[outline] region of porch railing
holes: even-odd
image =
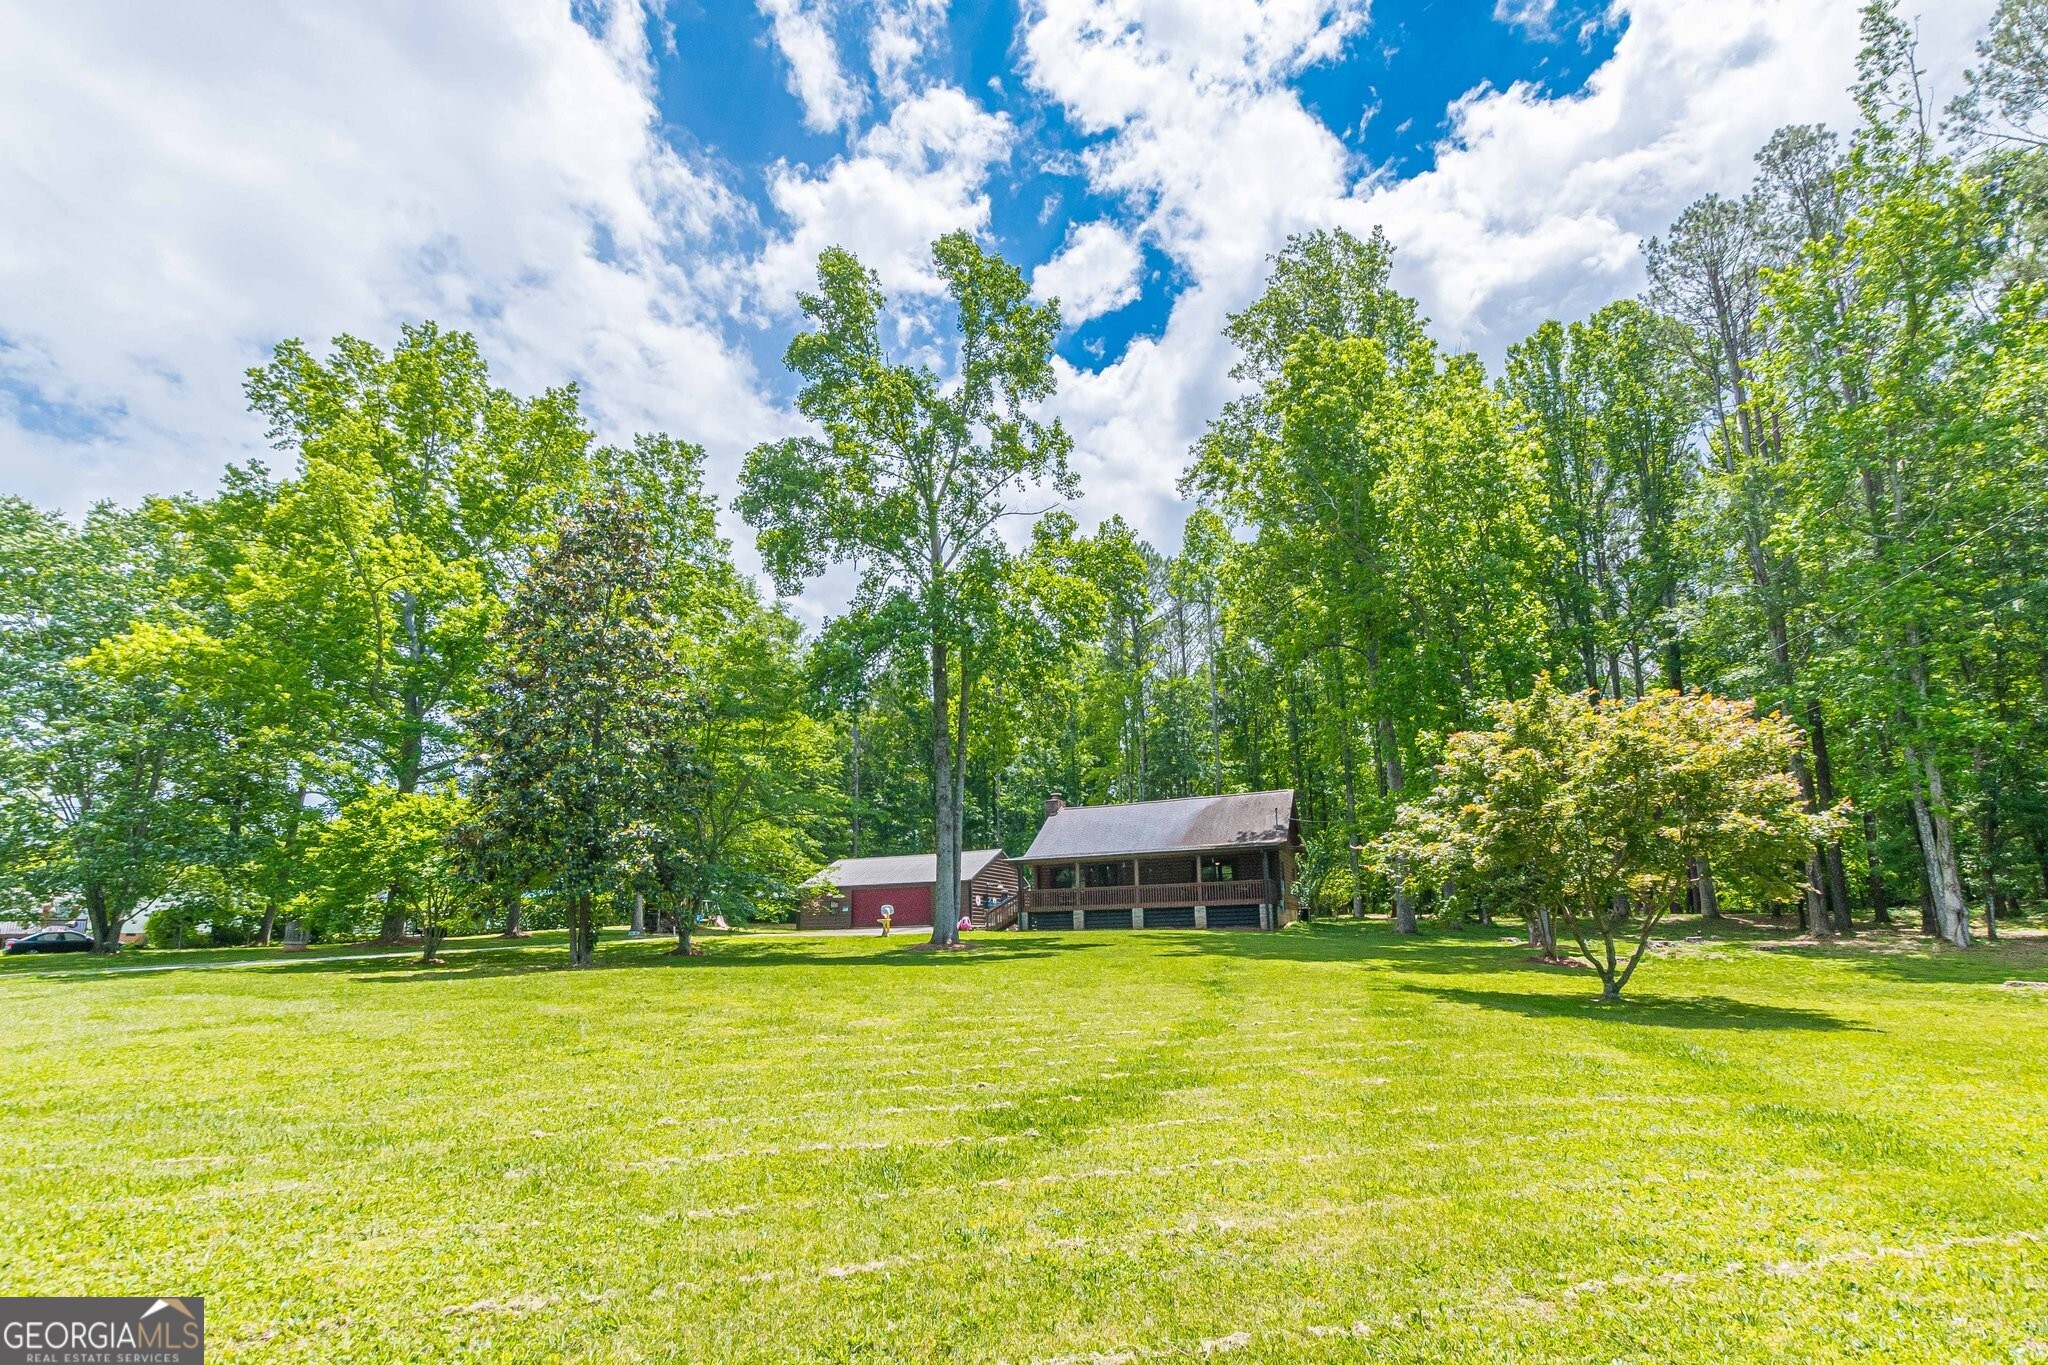
[[[1013,894],[1005,897],[995,906],[974,909],[970,913],[971,922],[978,928],[986,930],[1000,930],[1008,927],[1016,922],[1020,911],[1018,895]]]
[[[1024,890],[1023,910],[1159,906],[1278,903],[1282,897],[1278,882],[1253,879],[1191,883],[1170,883],[1108,887]]]

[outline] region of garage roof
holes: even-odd
[[[860,887],[916,885],[935,886],[937,875],[937,859],[934,853],[837,860],[804,884],[823,885],[830,882],[842,890]],[[1003,853],[999,849],[963,851],[961,881],[972,881]]]
[[[1056,860],[1283,845],[1295,839],[1293,790],[1281,790],[1088,807],[1069,806],[1048,817],[1022,861]]]

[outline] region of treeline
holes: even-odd
[[[1182,487],[1199,500],[1178,554],[1160,554],[1112,518],[1075,558],[1108,607],[1094,637],[983,740],[966,785],[972,843],[1027,838],[1044,789],[1096,803],[1288,784],[1300,790],[1311,844],[1305,879],[1321,905],[1412,913],[1405,888],[1373,874],[1357,853],[1430,786],[1450,733],[1484,724],[1492,701],[1527,696],[1539,675],[1616,699],[1681,686],[1754,700],[1804,731],[1794,775],[1815,811],[1850,803],[1849,833],[1816,848],[1796,910],[1818,934],[1902,913],[1953,941],[2048,890],[2048,323],[2042,273],[2048,5],[2006,0],[1965,94],[1943,110],[1930,104],[1906,29],[1886,5],[1866,12],[1854,131],[1790,126],[1760,148],[1750,189],[1701,199],[1644,249],[1648,289],[1581,322],[1546,324],[1510,350],[1501,374],[1438,347],[1412,301],[1391,287],[1388,243],[1333,231],[1296,238],[1275,259],[1265,293],[1229,324],[1245,394],[1216,419],[1196,450]],[[861,735],[862,804],[882,841],[909,837],[883,813],[913,810],[906,678],[882,682]],[[1694,904],[1717,908],[1710,870]]]
[[[945,375],[886,353],[888,300],[850,253],[826,251],[788,357],[813,434],[753,450],[736,501],[782,591],[848,565],[853,601],[811,639],[733,567],[695,447],[663,435],[599,446],[570,387],[524,398],[494,386],[471,338],[418,326],[389,353],[346,337],[324,358],[286,342],[246,387],[289,469],[234,468],[215,497],[96,508],[77,525],[14,500],[0,505],[0,859],[13,901],[75,900],[107,942],[141,909],[161,936],[269,937],[284,917],[330,935],[482,923],[569,923],[582,947],[607,912],[687,933],[700,914],[782,914],[829,857],[939,848],[938,939],[951,935],[946,869],[964,846],[1028,844],[1049,790],[1088,803],[1294,786],[1309,836],[1303,888],[1323,910],[1463,913],[1471,902],[1374,864],[1404,804],[1421,817],[1453,741],[1542,687],[1631,700],[1675,688],[1749,700],[1789,721],[1785,751],[1818,842],[1790,877],[1718,885],[1709,858],[1693,857],[1687,894],[1708,914],[1784,887],[1815,934],[1904,913],[1956,943],[2048,887],[2048,283],[2042,276],[2048,5],[2006,0],[1966,92],[1945,110],[1929,104],[1906,30],[1884,4],[1866,12],[1856,129],[1785,128],[1760,151],[1750,189],[1697,202],[1645,249],[1645,293],[1519,342],[1498,374],[1434,341],[1382,238],[1315,232],[1277,254],[1264,293],[1229,324],[1242,394],[1212,421],[1182,480],[1196,506],[1171,554],[1112,516],[1089,534],[1048,503],[1075,492],[1064,429],[1043,419],[1060,311],[964,233],[936,242],[932,261],[952,304],[956,365]]]
[[[472,337],[412,327],[390,354],[345,336],[324,360],[292,341],[247,377],[248,398],[292,468],[279,476],[257,463],[230,470],[217,497],[97,506],[77,525],[13,499],[0,504],[0,621],[6,738],[0,755],[0,862],[15,913],[51,899],[87,914],[103,946],[143,911],[160,942],[270,942],[283,916],[303,921],[315,937],[422,930],[429,942],[461,923],[562,923],[591,878],[639,915],[652,895],[686,933],[692,907],[788,903],[791,878],[810,871],[836,811],[832,722],[808,714],[797,626],[735,569],[702,486],[702,451],[661,435],[619,449],[595,444],[570,387],[524,399],[492,384]],[[650,634],[641,661],[659,663],[612,699],[617,713],[552,755],[591,800],[597,843],[569,850],[543,789],[509,801],[490,761],[494,744],[504,766],[579,719],[574,692],[549,698],[554,714],[514,713],[534,661],[521,648],[577,612],[588,644],[622,655],[636,611]],[[585,600],[553,603],[563,559],[622,498],[632,508]],[[665,698],[658,737],[606,723]],[[647,763],[654,749],[684,757],[651,783]],[[616,789],[635,781],[661,799],[620,804]]]

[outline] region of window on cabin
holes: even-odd
[[[1205,882],[1225,882],[1238,880],[1237,861],[1234,856],[1221,856],[1212,855],[1201,858],[1201,879]]]
[[[1071,865],[1059,865],[1045,870],[1045,886],[1050,889],[1072,889],[1075,884],[1075,868]]]
[[[1131,884],[1131,863],[1123,861],[1082,864],[1083,884],[1087,887],[1117,887]]]

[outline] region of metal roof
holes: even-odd
[[[1021,861],[1039,861],[1282,845],[1294,838],[1294,791],[1285,790],[1098,806],[1069,806],[1048,817]]]
[[[936,853],[916,854],[838,860],[807,881],[805,886],[821,886],[830,883],[842,890],[859,887],[915,885],[935,885],[937,877]],[[1003,852],[999,849],[964,851],[961,856],[961,880],[966,883],[977,877]]]

